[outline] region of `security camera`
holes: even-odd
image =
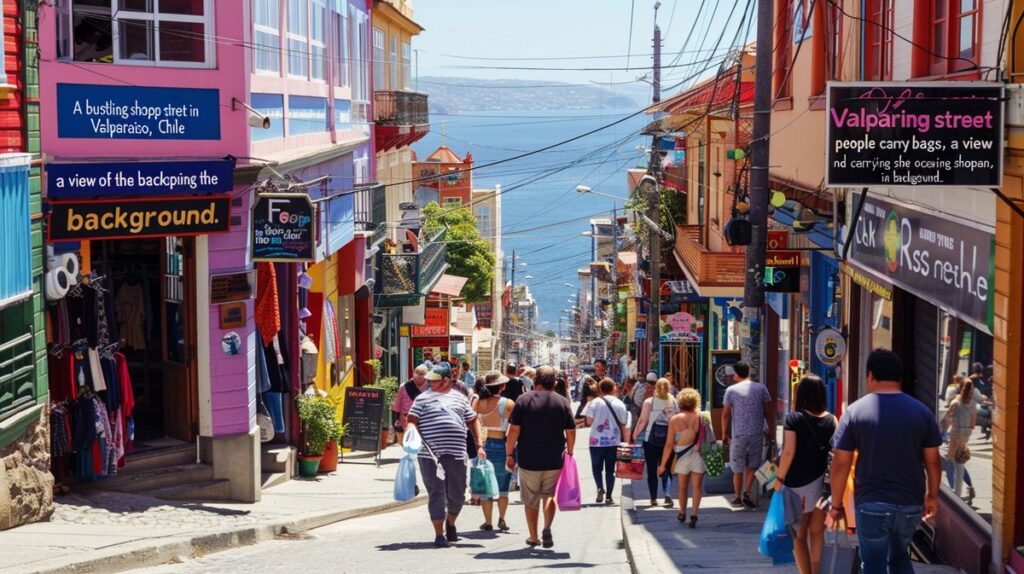
[[[268,129],[271,127],[271,121],[269,117],[256,113],[250,113],[248,117],[248,123],[250,127]]]
[[[247,118],[247,122],[250,127],[266,129],[270,129],[271,123],[271,119],[246,103],[234,97],[232,99],[232,111],[237,109],[236,105],[242,107],[250,112]]]

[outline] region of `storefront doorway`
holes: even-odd
[[[195,357],[196,335],[194,239],[190,237],[168,237],[151,239],[95,241],[90,245],[92,272],[107,277],[107,284],[113,296],[113,309],[107,310],[108,322],[116,325],[120,350],[125,356],[135,395],[133,453],[194,441],[197,432],[198,410]]]

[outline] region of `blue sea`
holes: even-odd
[[[541,330],[559,331],[559,317],[578,285],[577,270],[589,263],[591,239],[580,234],[589,229],[589,218],[608,217],[614,207],[622,208],[624,202],[593,195],[584,196],[576,192],[577,185],[587,185],[596,191],[624,198],[629,194],[625,171],[642,163],[644,154],[636,148],[650,142],[638,132],[651,118],[642,114],[577,140],[543,152],[490,167],[480,167],[572,138],[622,119],[636,112],[640,108],[617,110],[474,112],[463,115],[431,115],[430,133],[414,145],[418,158],[425,158],[441,144],[443,131],[445,144],[461,157],[471,151],[476,165],[472,181],[476,189],[502,185],[502,215],[503,247],[507,281],[513,251],[517,262],[516,283],[528,285],[539,306]]]

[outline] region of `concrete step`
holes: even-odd
[[[136,453],[130,453],[126,455],[126,463],[121,472],[138,472],[194,463],[196,456],[196,449],[194,445],[186,444],[184,445],[157,449]]]
[[[215,479],[206,481],[192,482],[153,490],[146,493],[151,496],[167,500],[230,500],[230,481],[223,479]]]
[[[196,482],[212,480],[214,476],[212,465],[190,463],[132,472],[123,472],[115,476],[95,483],[96,488],[111,491],[139,493]]]
[[[272,473],[268,472],[263,472],[261,475],[261,488],[265,489],[280,485],[289,481],[291,477],[287,473],[281,472],[276,472]]]
[[[261,447],[261,468],[263,473],[284,473],[291,477],[295,476],[297,448],[289,445],[265,445]]]

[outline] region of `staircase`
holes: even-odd
[[[296,475],[296,447],[285,445],[261,445],[261,488],[265,489],[285,483]]]
[[[128,455],[125,467],[120,470],[118,475],[96,482],[93,487],[103,490],[132,493],[170,500],[228,500],[230,493],[229,481],[225,479],[214,479],[213,466],[195,462],[196,450],[194,445],[188,444]]]

